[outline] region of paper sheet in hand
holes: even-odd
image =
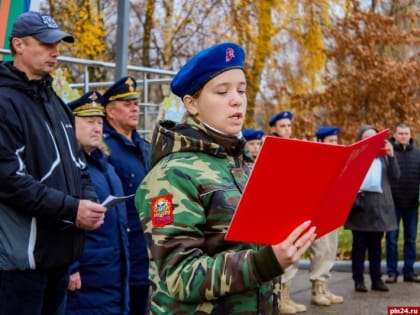
[[[225,237],[226,240],[265,244],[276,244],[284,240],[295,227],[307,220],[311,220],[313,226],[317,227],[317,238],[335,229],[344,224],[359,188],[373,160],[384,143],[388,128],[368,138],[347,146],[326,144],[317,142],[282,138],[270,136],[266,137],[260,152],[253,168]]]
[[[129,199],[134,197],[134,194],[126,196],[118,197],[111,195],[110,195],[100,204],[102,205],[109,209],[116,206],[117,205],[122,202],[124,202]]]

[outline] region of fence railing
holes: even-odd
[[[158,114],[159,108],[159,104],[150,98],[149,91],[149,87],[153,85],[168,85],[176,72],[167,70],[132,65],[127,65],[127,71],[138,74],[134,76],[141,92],[140,113],[139,132],[143,134],[148,134],[151,130]],[[90,77],[89,70],[91,68],[98,68],[111,69],[115,71],[117,63],[76,58],[65,56],[59,56],[58,60],[61,63],[74,64],[82,67],[83,71],[82,82],[70,82],[69,85],[73,88],[83,89],[85,92],[93,88],[103,87],[104,88],[108,87],[114,83],[114,81],[98,82],[92,82]],[[0,48],[0,55],[10,55],[11,53],[9,49]]]

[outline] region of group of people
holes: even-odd
[[[56,66],[60,42],[74,43],[74,37],[60,30],[55,20],[46,14],[35,12],[21,14],[14,23],[10,37],[10,44],[13,60],[0,64],[0,109],[1,113],[0,138],[0,314],[43,314],[48,315],[71,314],[146,315],[149,296],[148,255],[143,230],[134,203],[134,193],[148,170],[148,155],[149,145],[137,132],[139,113],[139,94],[135,79],[128,76],[117,81],[102,94],[96,91],[90,91],[67,105],[53,92],[50,73]],[[108,206],[101,204],[110,196],[129,198],[126,202]]]
[[[331,271],[335,261],[337,253],[338,239],[338,231],[335,230],[315,240],[311,245],[309,249],[310,264],[309,273],[309,277],[312,284],[311,297],[311,303],[324,306],[343,303],[343,297],[335,294],[330,291],[328,287],[328,281],[331,276]],[[298,262],[288,267],[282,275],[280,280],[281,286],[281,295],[279,309],[282,314],[293,314],[306,311],[306,306],[292,300],[290,296],[290,290],[293,280],[298,270]],[[292,129],[293,113],[290,111],[283,111],[274,115],[269,121],[270,131],[270,135],[275,137],[288,138],[292,138]],[[245,156],[250,156],[254,162],[262,145],[264,134],[264,130],[250,128],[243,130],[243,135],[246,141],[245,146]],[[321,126],[315,133],[315,141],[331,144],[337,144],[340,128],[332,126]]]
[[[247,106],[245,70],[245,50],[235,43],[225,42],[211,46],[194,55],[179,71],[171,82],[171,91],[183,100],[187,113],[182,123],[163,121],[156,124],[150,145],[136,132],[139,116],[139,95],[135,78],[127,76],[117,81],[104,92],[90,91],[66,105],[52,89],[50,72],[56,67],[61,42],[75,42],[71,35],[60,30],[54,19],[43,13],[30,12],[20,15],[14,24],[10,37],[13,61],[0,63],[0,315],[127,314],[270,314],[303,312],[307,307],[290,299],[289,290],[300,257],[309,249],[311,260],[312,302],[319,305],[342,303],[344,299],[330,292],[327,285],[337,249],[337,230],[316,239],[316,228],[308,221],[302,222],[280,243],[272,246],[225,241],[224,237],[251,170],[264,134],[260,131],[243,131],[243,125]],[[360,259],[366,249],[378,253],[377,242],[387,230],[388,282],[397,282],[397,224],[401,219],[411,230],[404,229],[405,249],[404,281],[419,281],[413,270],[415,258],[415,233],[417,229],[420,155],[405,132],[408,125],[399,125],[395,134],[401,142],[387,145],[386,157],[371,166],[372,177],[383,175],[371,181],[380,192],[361,189],[365,203],[376,210],[380,205],[393,223],[364,230],[357,226],[357,213],[351,212],[348,223],[353,222],[353,276],[357,290],[361,288]],[[291,137],[292,112],[286,111],[274,116],[269,122],[274,136]],[[339,128],[326,126],[317,130],[317,141],[336,144]],[[372,281],[378,279],[377,258],[370,261]],[[384,185],[388,178],[382,169],[394,169],[389,177],[400,177],[397,182]],[[104,204],[108,196],[127,197],[124,202]],[[376,131],[372,126],[361,130],[360,139]],[[412,193],[408,201],[402,194],[408,191]],[[383,289],[377,282],[371,289]],[[254,146],[245,140],[258,140]],[[407,163],[398,167],[397,160]]]
[[[148,265],[148,256],[143,232],[132,197],[125,201],[108,207],[103,224],[95,230],[87,232],[83,253],[70,267],[69,291],[67,298],[66,314],[146,314],[149,294]],[[147,158],[148,144],[136,131],[139,114],[138,100],[139,94],[134,78],[127,76],[114,83],[103,95],[96,91],[90,91],[68,104],[75,117],[76,137],[81,146],[87,164],[87,168],[98,197],[98,201],[102,203],[110,196],[121,197],[134,195],[136,188],[147,172],[148,168]]]
[[[420,179],[420,151],[415,147],[411,134],[410,127],[404,123],[398,123],[395,128],[393,135],[390,140],[386,140],[383,147],[377,154],[359,190],[344,227],[352,232],[352,276],[356,292],[368,292],[364,279],[364,263],[367,254],[369,263],[369,273],[371,280],[371,289],[378,291],[389,291],[387,284],[396,283],[399,274],[398,267],[398,248],[397,244],[401,220],[403,225],[404,237],[403,253],[404,263],[402,271],[404,281],[420,283],[420,277],[414,272],[414,264],[416,260],[416,238],[418,222],[419,191]],[[337,254],[338,238],[337,229],[314,241],[309,250],[310,265],[309,270],[309,276],[312,283],[311,303],[325,306],[333,304],[343,303],[343,297],[334,294],[328,290],[327,283]],[[290,299],[288,287],[297,271],[297,265],[291,265],[282,276],[285,287],[282,297],[281,312],[285,314],[291,314],[305,311],[305,306],[294,302]],[[283,111],[273,116],[269,122],[271,129],[271,136],[290,138],[291,134],[293,114],[289,111]],[[252,162],[256,159],[264,137],[264,131],[250,128],[243,131],[243,135],[247,141],[245,145],[246,155],[252,157]],[[333,126],[322,126],[315,132],[315,141],[337,145],[340,128]],[[361,127],[355,141],[359,141],[378,132],[376,128],[370,125],[366,125]],[[382,240],[386,233],[386,265],[388,277],[383,282],[381,273],[382,247]]]

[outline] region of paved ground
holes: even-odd
[[[302,314],[314,314],[369,315],[412,314],[420,314],[420,283],[411,283],[403,282],[400,276],[397,284],[389,284],[390,291],[386,292],[370,291],[370,280],[369,275],[365,274],[365,282],[369,290],[367,293],[354,292],[354,283],[351,276],[351,272],[348,265],[338,264],[333,272],[328,286],[334,293],[344,296],[344,303],[339,305],[327,306],[316,306],[310,304],[311,288],[308,273],[305,262],[301,267],[297,275],[292,282],[291,295],[294,300],[307,306],[307,312]],[[394,307],[392,314],[388,307]],[[403,307],[409,306],[408,309]]]

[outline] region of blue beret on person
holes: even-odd
[[[83,117],[100,116],[105,116],[104,112],[105,112],[103,104],[103,97],[99,92],[95,91],[89,91],[83,95],[79,98],[68,103],[68,105],[72,111],[75,116]]]
[[[188,94],[191,95],[202,87],[213,78],[225,71],[233,69],[240,69],[244,70],[245,52],[242,47],[234,43],[228,42],[218,44],[214,45],[201,51],[191,58],[179,71],[171,81],[171,89],[173,93],[181,98]]]
[[[269,124],[270,126],[274,126],[277,121],[281,119],[287,119],[292,120],[293,118],[293,113],[289,111],[283,111],[276,114],[269,120]]]
[[[104,98],[104,104],[105,106],[111,102],[117,100],[121,100],[125,101],[130,100],[134,100],[138,99],[140,95],[137,89],[137,85],[136,81],[133,77],[129,76],[125,76],[117,81],[110,87],[106,90],[103,96]]]
[[[323,126],[318,129],[315,134],[318,139],[323,139],[328,136],[334,135],[338,135],[340,131],[340,128],[332,126]]]
[[[32,12],[26,12],[19,15],[15,22],[14,22],[10,36],[10,40],[13,38],[19,38],[28,36],[32,36],[41,42],[46,44],[50,44],[58,42],[62,40],[70,43],[74,43],[74,38],[69,34],[60,30],[58,25],[56,21],[51,17],[43,13],[30,11]]]
[[[242,132],[243,137],[248,141],[257,140],[261,140],[264,135],[264,131],[251,128],[247,129],[244,129]]]

